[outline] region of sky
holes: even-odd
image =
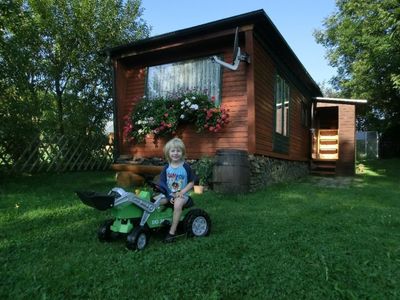
[[[335,0],[142,0],[143,13],[142,18],[152,27],[151,36],[154,36],[234,16],[260,9],[264,10],[314,80],[318,83],[327,83],[330,78],[335,75],[336,70],[330,66],[325,58],[327,50],[321,45],[316,43],[313,33],[316,29],[323,29],[323,20],[335,11]]]

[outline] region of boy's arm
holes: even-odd
[[[183,196],[192,189],[194,185],[194,181],[192,181],[188,183],[183,189],[178,192],[175,193],[175,197],[178,198]]]

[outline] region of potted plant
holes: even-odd
[[[195,193],[203,193],[205,185],[206,186],[208,186],[211,181],[212,177],[213,169],[214,162],[212,158],[204,156],[194,163],[193,166],[194,171],[198,179],[198,185],[195,185],[194,188]]]

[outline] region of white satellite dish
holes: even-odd
[[[229,69],[234,71],[238,69],[240,62],[240,61],[244,61],[248,63],[250,63],[250,58],[248,54],[243,52],[242,54],[240,47],[239,46],[239,29],[240,28],[236,27],[234,43],[233,54],[233,63],[231,64],[228,63],[219,59],[217,56],[213,56],[212,59],[214,62],[219,64]]]

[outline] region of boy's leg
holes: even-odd
[[[189,199],[186,197],[179,197],[181,198],[177,198],[174,200],[174,204],[173,219],[172,224],[169,231],[170,234],[173,235],[177,232],[176,231],[182,212],[183,207],[187,201]]]

